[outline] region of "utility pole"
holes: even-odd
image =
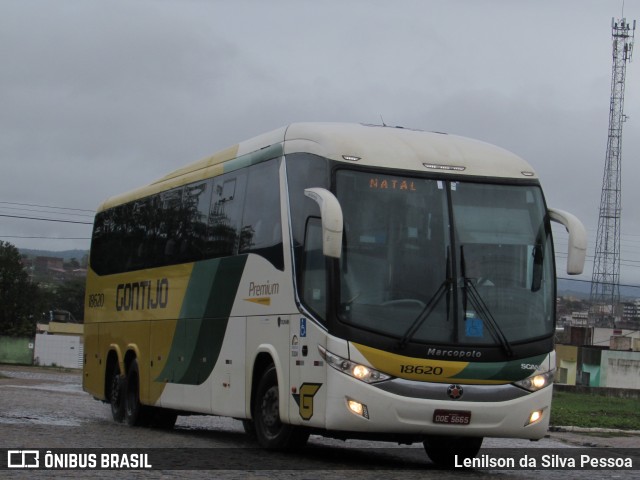
[[[623,114],[626,67],[627,63],[631,61],[636,23],[634,19],[632,28],[623,17],[617,20],[612,18],[613,58],[608,138],[601,196],[591,289],[590,325],[613,327],[616,311],[620,297],[619,287],[620,281],[620,230],[621,208],[621,162],[622,128],[627,116]]]

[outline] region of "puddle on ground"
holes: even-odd
[[[0,424],[13,424],[22,425],[26,424],[37,425],[68,426],[79,426],[82,424],[75,418],[64,418],[58,415],[36,413],[26,410],[18,409],[5,412],[0,412]],[[32,390],[63,393],[70,394],[84,394],[82,387],[79,383],[44,383],[33,385],[17,385],[5,384],[0,387],[0,391],[9,389]],[[29,392],[24,395],[32,395]]]
[[[12,412],[4,412],[0,414],[0,424],[22,424],[43,425],[66,426],[79,426],[82,424],[76,419],[54,417],[49,415],[34,414],[33,412],[21,411],[14,411]]]
[[[0,370],[0,377],[3,376],[7,378],[26,379],[32,380],[53,381],[62,383],[79,384],[81,383],[81,373],[75,373],[71,374],[62,372],[45,372],[38,370]]]
[[[84,393],[80,384],[50,384],[28,385],[3,385],[2,388],[13,388],[20,389],[39,390],[56,392],[73,393]]]

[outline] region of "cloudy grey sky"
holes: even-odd
[[[390,124],[469,136],[500,145],[526,158],[539,173],[549,205],[573,212],[583,220],[590,235],[589,256],[593,256],[607,139],[612,59],[611,19],[623,17],[623,0],[289,0],[122,0],[0,0],[0,214],[91,222],[90,212],[41,208],[33,205],[93,210],[104,198],[145,184],[182,165],[253,136],[296,121],[343,121]],[[622,283],[640,284],[640,152],[640,56],[628,66],[623,143]],[[90,226],[0,217],[0,238],[21,247],[57,250],[88,247],[90,241],[68,239],[90,237]],[[624,17],[640,20],[640,0],[625,0]],[[556,228],[559,253],[566,252],[561,230]],[[588,262],[582,278],[591,278],[592,262]]]

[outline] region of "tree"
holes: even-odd
[[[71,270],[72,269],[76,269],[80,268],[80,264],[76,258],[71,258],[69,261],[64,263],[64,267],[67,269]]]
[[[84,316],[85,279],[72,279],[74,280],[69,280],[57,287],[52,300],[54,302],[53,307],[69,311],[81,324]]]
[[[21,256],[17,248],[8,242],[0,241],[0,335],[19,336],[30,336],[34,334],[36,321],[35,314],[39,304],[38,299],[39,293],[37,285],[30,282],[27,274],[24,270],[21,260]]]

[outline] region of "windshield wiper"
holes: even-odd
[[[468,295],[471,305],[480,318],[488,327],[494,339],[498,341],[504,350],[508,357],[513,357],[513,352],[510,343],[504,334],[499,324],[495,319],[471,280],[465,277],[463,291],[466,298],[467,294],[467,290],[469,290]]]
[[[463,309],[465,316],[465,321],[467,321],[466,314],[468,300],[470,302],[475,312],[487,326],[494,340],[498,341],[508,357],[513,357],[513,352],[510,343],[504,334],[499,324],[495,319],[482,297],[476,288],[472,280],[466,276],[466,270],[464,252],[464,246],[460,246],[461,262],[461,271],[463,278]]]
[[[399,350],[404,348],[424,322],[431,314],[447,291],[452,281],[447,278],[440,285],[425,307],[412,323],[403,336],[398,345]],[[447,302],[447,313],[449,310],[449,302]]]
[[[451,271],[449,263],[449,256],[447,252],[446,267],[446,277],[429,300],[424,308],[408,328],[397,346],[398,350],[402,350],[415,334],[437,306],[450,288],[453,283],[453,280],[450,275]],[[449,315],[450,303],[449,294],[447,297],[447,319]]]

